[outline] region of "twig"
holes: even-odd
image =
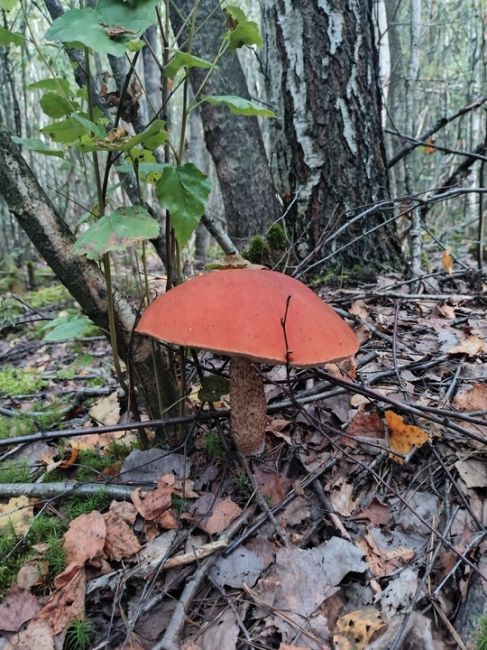
[[[220,553],[218,552],[207,558],[199,567],[188,581],[176,606],[176,608],[163,636],[158,643],[153,646],[151,650],[180,650],[180,636],[185,623],[188,611],[197,592]],[[232,538],[238,531],[250,518],[253,515],[255,508],[250,508],[243,512],[238,519],[232,523],[220,538]]]
[[[0,497],[5,498],[16,497],[22,495],[43,499],[49,499],[64,496],[74,491],[78,494],[89,495],[93,495],[102,490],[111,498],[118,499],[129,499],[135,487],[133,486],[120,485],[101,483],[80,483],[64,481],[62,482],[40,483],[0,483]]]

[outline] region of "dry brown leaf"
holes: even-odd
[[[487,487],[487,465],[484,460],[472,458],[468,459],[461,459],[455,463],[455,467],[468,488],[482,488]]]
[[[367,647],[368,643],[381,634],[384,630],[386,626],[382,618],[381,612],[374,607],[365,607],[360,609],[349,612],[338,619],[333,637],[333,640],[336,650],[363,650]]]
[[[391,515],[389,506],[383,505],[375,497],[368,507],[356,514],[356,519],[368,519],[372,525],[376,527],[386,524],[390,521]]]
[[[305,646],[299,645],[301,646],[292,645],[284,643],[280,643],[279,650],[309,650],[309,646]]]
[[[461,393],[456,395],[453,401],[453,405],[460,410],[473,411],[480,411],[487,410],[487,382],[474,384],[473,386]]]
[[[446,304],[442,305],[438,305],[435,307],[435,311],[437,315],[450,320],[455,318],[456,316],[455,309],[453,306]]]
[[[135,554],[140,550],[141,546],[134,532],[124,520],[120,518],[116,511],[110,510],[103,515],[106,526],[106,535],[105,539],[104,550],[109,559],[117,561]]]
[[[265,467],[260,467],[255,470],[255,477],[260,495],[269,500],[271,506],[276,506],[284,500],[285,496],[285,485],[289,483],[289,480],[285,479],[280,473],[267,470]]]
[[[180,528],[180,521],[176,513],[172,509],[168,509],[159,515],[154,521],[159,526],[167,530],[174,530]]]
[[[19,570],[17,574],[16,581],[17,586],[22,589],[29,590],[34,586],[39,586],[43,584],[49,572],[49,563],[46,561],[32,559],[25,561],[24,565]]]
[[[353,485],[347,482],[346,477],[340,476],[334,483],[329,491],[330,500],[335,511],[344,516],[351,516],[357,506],[356,502],[353,498]]]
[[[147,520],[154,520],[166,510],[170,509],[172,502],[172,495],[175,490],[175,480],[173,474],[161,478],[154,490],[144,491],[140,488],[136,488],[132,493],[131,498],[137,510],[142,517]]]
[[[58,468],[64,470],[68,470],[76,461],[78,457],[78,450],[75,443],[73,444],[68,457],[63,459],[58,466]]]
[[[369,315],[369,309],[365,301],[359,299],[352,302],[351,306],[348,311],[352,314],[359,317],[363,320],[367,319]]]
[[[26,629],[16,635],[3,646],[3,650],[34,650],[55,650],[55,646],[52,631],[47,622],[34,620],[29,623]]]
[[[416,550],[402,546],[390,547],[381,539],[381,533],[375,529],[371,529],[362,540],[357,541],[356,545],[365,551],[370,570],[374,577],[382,577],[394,572],[396,569],[405,565],[414,558]]]
[[[353,437],[362,436],[380,439],[384,439],[384,425],[382,420],[378,413],[372,412],[358,411],[348,425],[346,429],[347,434]],[[344,442],[347,442],[346,438],[344,438]]]
[[[241,508],[229,498],[223,499],[207,493],[200,496],[193,506],[192,517],[195,522],[199,527],[210,535],[216,534],[222,532],[235,519],[242,513]]]
[[[126,640],[122,643],[116,646],[117,647],[113,650],[147,650],[147,646],[143,645],[137,640],[133,639],[135,640]]]
[[[465,354],[471,357],[476,357],[481,355],[487,353],[487,342],[482,337],[475,335],[471,335],[463,339],[456,345],[449,348],[447,353],[454,354]]]
[[[65,571],[57,576],[54,582],[56,589],[51,595],[48,601],[38,614],[37,620],[48,622],[54,634],[59,634],[67,629],[74,619],[84,618],[85,612],[85,602],[86,580],[85,571],[83,567],[78,564],[73,563],[67,566]]]
[[[33,507],[37,500],[29,498],[23,495],[18,497],[13,497],[5,504],[0,504],[0,529],[13,525],[15,532],[19,537],[25,535],[29,530],[31,526],[33,518]]]
[[[390,446],[391,452],[396,452],[406,456],[411,452],[414,447],[418,448],[424,445],[430,438],[424,430],[419,427],[405,423],[403,417],[391,411],[387,411],[385,414],[387,424],[390,431]],[[390,453],[389,457],[397,463],[404,464],[404,459],[394,453]]]
[[[8,592],[0,606],[0,631],[17,632],[22,626],[26,622],[34,618],[40,608],[37,598],[28,591],[22,589],[15,585]]]
[[[113,500],[110,505],[109,511],[115,514],[118,518],[122,520],[126,523],[130,525],[134,525],[137,515],[137,511],[134,505],[127,501],[117,501]]]
[[[81,515],[73,520],[64,536],[64,548],[68,564],[75,563],[82,565],[103,552],[106,536],[106,525],[103,516],[97,511],[93,511],[88,514]]]

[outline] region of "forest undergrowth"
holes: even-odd
[[[0,571],[2,648],[108,648],[142,650],[153,648],[196,650],[251,648],[291,650],[424,648],[485,648],[486,527],[487,343],[486,299],[477,277],[444,259],[418,285],[396,273],[381,274],[372,285],[334,276],[314,287],[351,324],[362,344],[355,360],[304,370],[262,366],[269,409],[265,454],[250,459],[236,454],[230,436],[224,359],[208,353],[187,359],[185,414],[177,426],[183,441],[176,449],[154,444],[154,427],[126,429],[134,419],[130,402],[121,399],[106,339],[96,329],[68,342],[46,341],[46,322],[63,317],[73,305],[59,284],[51,283],[31,295],[9,294],[10,320],[4,322],[0,347]],[[171,421],[158,424],[158,434],[175,429]]]

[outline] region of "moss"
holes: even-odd
[[[287,246],[287,238],[285,230],[282,224],[278,223],[273,223],[270,227],[266,235],[267,244],[272,251],[277,252],[281,252],[285,250]]]
[[[25,460],[6,460],[0,464],[0,483],[4,484],[13,483],[25,483],[31,481],[31,476],[29,468]]]
[[[32,393],[41,390],[47,386],[47,382],[40,377],[35,371],[20,369],[11,367],[7,367],[0,371],[0,393],[10,396]]]
[[[39,290],[29,292],[25,297],[25,302],[30,306],[36,309],[51,306],[55,306],[73,300],[65,287],[61,283],[57,283],[38,289]]]
[[[90,647],[92,638],[95,631],[93,624],[87,617],[74,619],[71,623],[66,633],[65,650],[85,650]]]
[[[242,256],[254,264],[265,264],[269,257],[270,253],[270,249],[266,239],[261,235],[255,235],[251,239],[247,248],[243,251]]]
[[[487,650],[487,613],[486,615],[481,616],[478,622],[478,628],[476,636],[476,641],[475,650]]]
[[[64,508],[67,515],[71,520],[82,514],[87,514],[95,510],[100,511],[108,507],[110,500],[104,488],[100,487],[93,495],[75,494],[67,500]]]

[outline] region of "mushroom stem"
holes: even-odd
[[[230,364],[230,392],[231,414],[231,427],[235,445],[240,452],[247,455],[258,455],[264,450],[266,421],[266,412],[267,408],[263,382],[259,373],[248,359],[240,357],[232,357]]]

